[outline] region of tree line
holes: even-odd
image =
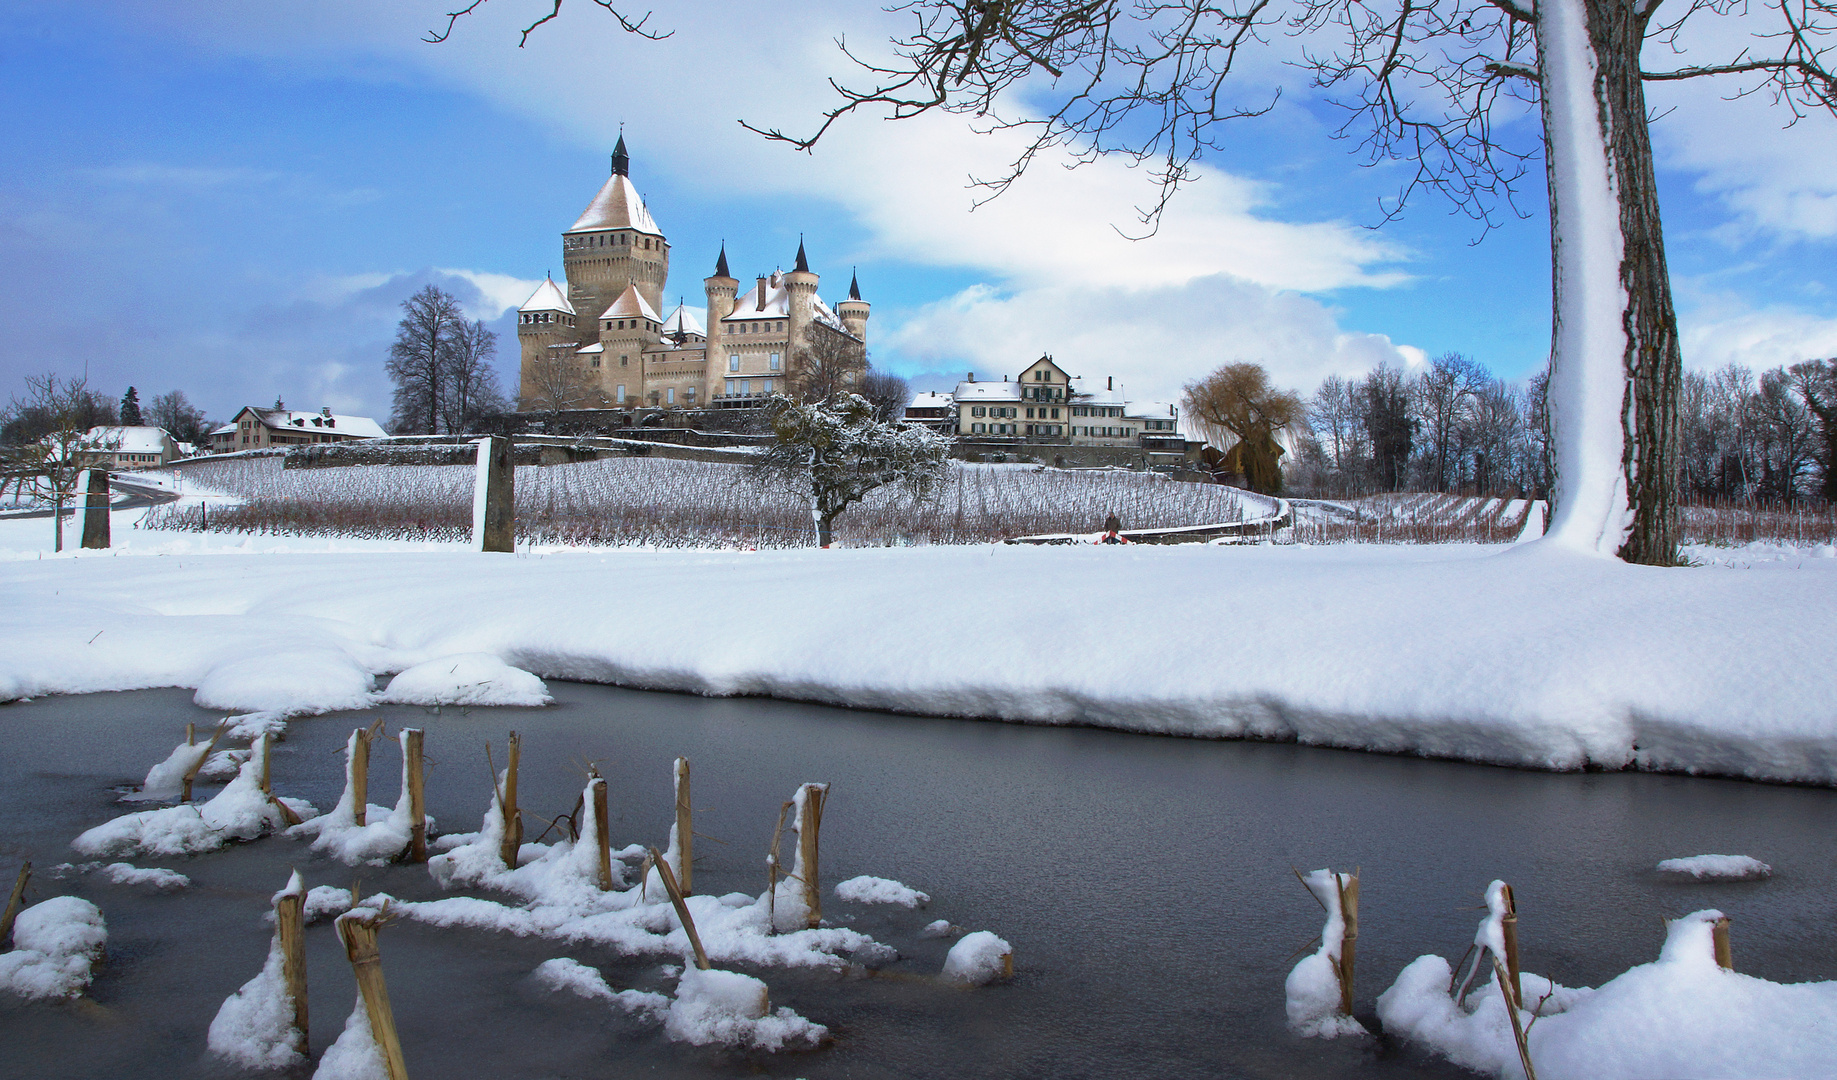
[[[175,440],[203,447],[214,425],[201,410],[192,405],[184,391],[173,389],[142,405],[137,388],[131,385],[119,399],[89,387],[87,377],[64,378],[54,372],[26,377],[25,394],[15,395],[0,414],[0,446],[19,447],[34,444],[62,431],[85,432],[94,427],[153,426],[165,429]]]

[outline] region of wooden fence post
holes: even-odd
[[[681,868],[679,883],[684,895],[692,893],[693,857],[692,811],[690,793],[690,763],[688,758],[677,758],[675,762],[675,800],[677,844]]]
[[[283,957],[283,976],[287,993],[292,1002],[293,1024],[296,1040],[294,1048],[304,1056],[308,1053],[309,1041],[307,980],[305,960],[303,906],[305,890],[301,876],[295,870],[286,889],[274,897],[278,940]]]
[[[369,1020],[373,1037],[382,1053],[389,1080],[408,1080],[405,1064],[390,1005],[377,945],[377,934],[382,913],[372,907],[350,911],[339,917],[336,924],[353,969]]]
[[[353,742],[350,749],[348,782],[353,795],[354,825],[361,827],[367,825],[367,778],[371,740],[383,721],[379,720],[369,728],[355,729]]]
[[[1353,874],[1344,875],[1331,871],[1338,894],[1344,931],[1342,937],[1338,971],[1342,998],[1342,1012],[1348,1017],[1353,1016],[1353,994],[1358,926],[1359,874],[1356,868]]]
[[[478,452],[474,499],[473,538],[475,550],[486,552],[513,552],[515,531],[514,500],[514,470],[511,440],[500,435],[477,439]]]
[[[518,805],[518,774],[520,758],[520,735],[513,730],[509,735],[507,754],[507,765],[501,798],[500,811],[504,827],[500,847],[500,857],[507,869],[517,868],[523,830]]]
[[[427,858],[423,760],[424,731],[420,729],[405,729],[402,733],[402,746],[405,760],[404,769],[408,795],[411,826],[406,861],[410,863],[425,863]]]
[[[106,469],[90,468],[86,472],[83,521],[81,535],[81,547],[87,549],[108,549],[111,545],[109,507],[108,473]]]

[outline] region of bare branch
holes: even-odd
[[[1528,24],[1534,22],[1535,16],[1533,10],[1512,0],[1487,0],[1494,6],[1515,20]]]
[[[651,40],[663,40],[673,35],[674,30],[658,33],[646,29],[646,25],[654,12],[648,11],[634,22],[613,6],[612,0],[590,0],[610,13],[624,31]],[[448,40],[460,18],[473,13],[490,0],[473,0],[467,6],[456,11],[446,13],[449,21],[445,30],[427,32],[423,40],[429,43],[441,43]],[[559,17],[563,0],[551,0],[552,9],[522,30],[518,48],[524,47],[530,34],[541,26]]]

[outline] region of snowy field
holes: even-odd
[[[135,510],[115,514],[116,549],[48,557],[49,521],[1,521],[0,698],[161,686],[195,687],[199,704],[229,712],[306,712],[359,707],[374,700],[380,676],[446,657],[485,653],[540,676],[720,695],[757,694],[880,709],[1207,736],[1263,738],[1554,769],[1639,767],[1837,785],[1837,561],[1831,548],[1693,548],[1701,567],[1661,570],[1566,554],[1542,546],[1022,547],[1002,545],[774,552],[544,548],[488,557],[453,544],[140,532]]]

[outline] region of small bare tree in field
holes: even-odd
[[[819,323],[810,327],[808,342],[791,352],[786,384],[788,396],[805,403],[836,399],[845,394],[860,392],[867,372],[867,356],[863,343]]]
[[[100,453],[107,449],[102,440],[89,434],[96,419],[113,419],[101,416],[85,377],[65,379],[53,373],[26,377],[27,393],[24,402],[15,401],[14,411],[31,417],[45,431],[37,440],[13,448],[11,469],[30,479],[53,502],[54,550],[62,551],[64,506],[76,489],[84,469],[97,462]]]
[[[572,409],[589,408],[603,403],[603,397],[593,391],[580,360],[567,349],[549,349],[528,365],[522,408],[526,411],[554,413]]]
[[[834,518],[871,492],[886,485],[902,485],[916,498],[929,494],[946,479],[948,440],[924,428],[876,420],[872,404],[852,392],[831,400],[806,403],[784,395],[775,395],[767,410],[774,441],[763,453],[756,468],[762,475],[806,492],[820,547],[830,547]]]

